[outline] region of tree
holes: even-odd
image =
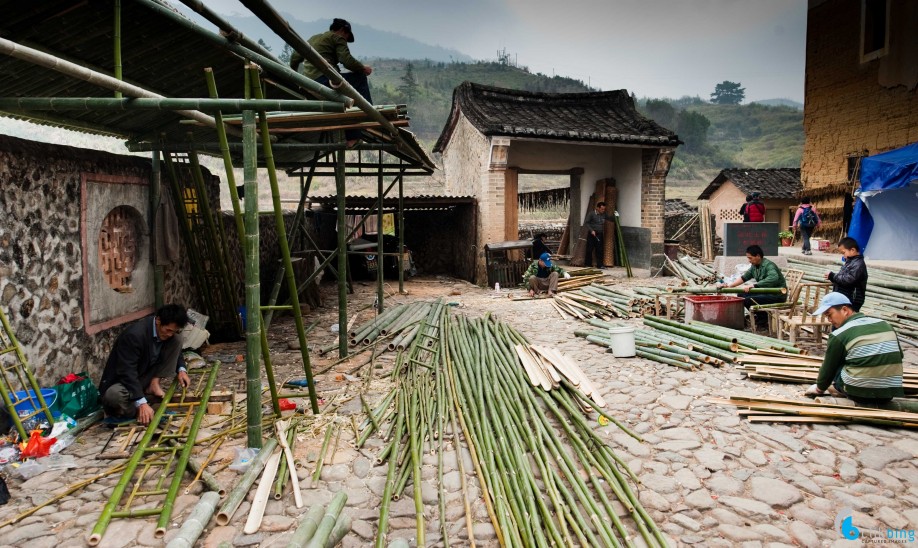
[[[732,104],[736,105],[741,103],[745,97],[745,88],[741,88],[741,83],[728,81],[723,81],[715,86],[715,90],[711,95],[712,102],[716,104]]]
[[[707,132],[711,124],[710,120],[702,114],[697,112],[686,110],[682,110],[677,117],[677,133],[681,139],[685,142],[685,146],[688,151],[695,152],[702,150],[707,145]]]
[[[413,65],[409,62],[406,66],[406,73],[400,78],[401,84],[398,89],[402,96],[406,98],[407,102],[411,102],[415,96],[417,91],[418,85],[417,81],[413,73]]]
[[[676,116],[676,112],[673,106],[667,100],[648,99],[645,106],[645,110],[650,118],[662,126],[667,128],[671,128],[675,126]]]
[[[263,39],[259,38],[257,41],[258,44],[266,50],[270,52],[272,51],[272,49]]]
[[[279,58],[285,65],[289,65],[290,61],[293,51],[292,47],[288,44],[285,43],[283,48],[279,56]]]

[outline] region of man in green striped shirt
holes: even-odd
[[[816,383],[806,391],[806,395],[815,397],[827,392],[832,395],[846,397],[863,404],[880,404],[888,402],[894,397],[903,396],[903,354],[895,332],[887,322],[855,312],[848,297],[838,292],[832,292],[823,297],[819,307],[812,315],[816,316],[825,315],[835,329],[829,336],[826,352]]]

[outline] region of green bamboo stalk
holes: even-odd
[[[329,504],[321,521],[311,540],[307,543],[306,548],[324,548],[329,539],[344,506],[347,500],[347,493],[343,490],[336,493]]]
[[[317,458],[315,471],[312,476],[311,487],[314,487],[319,482],[324,459],[327,452],[330,440],[335,427],[335,423],[328,423],[320,452]]]
[[[272,438],[264,442],[256,457],[250,461],[249,467],[234,488],[228,495],[224,503],[218,512],[216,520],[217,524],[222,526],[228,524],[241,503],[245,498],[254,482],[259,478],[266,463],[277,446],[277,440]]]
[[[122,13],[121,0],[115,0],[114,7],[113,36],[113,59],[114,63],[113,70],[113,76],[118,80],[123,80],[122,73],[122,55],[121,48],[122,22],[121,17]],[[122,98],[122,92],[117,90],[114,93],[114,97],[118,99]]]
[[[339,342],[338,346],[339,358],[343,358],[348,355],[346,334],[347,316],[347,258],[346,219],[346,187],[344,166],[345,160],[345,151],[338,151],[336,154],[335,173],[337,204],[337,215],[338,295]],[[337,141],[343,140],[341,132],[336,132]]]
[[[209,491],[201,496],[200,500],[193,510],[189,517],[185,520],[177,535],[166,545],[166,548],[192,548],[212,517],[215,511],[220,498],[219,494],[213,491]]]
[[[339,515],[329,536],[325,543],[324,548],[334,548],[347,534],[351,529],[352,519],[347,515],[343,513]]]
[[[375,545],[376,548],[384,548],[388,528],[389,508],[392,497],[394,487],[397,480],[395,476],[396,472],[398,456],[396,451],[389,459],[386,482],[380,505],[380,514],[377,535]],[[394,436],[394,440],[400,440],[402,436],[403,430],[405,406],[404,403],[404,392],[399,390],[396,413],[396,423]]]
[[[310,508],[306,515],[300,522],[289,542],[288,548],[305,548],[307,542],[313,538],[325,511],[321,504],[316,504]]]
[[[283,215],[278,180],[271,145],[271,139],[266,112],[262,109],[259,113],[262,143],[271,191],[277,237],[289,293],[290,307],[294,319],[305,376],[307,380],[310,403],[314,414],[319,414],[318,401],[312,371],[296,281],[293,274],[293,268]],[[250,68],[250,82],[256,99],[263,99],[263,95],[258,74],[255,68]]]
[[[117,506],[120,502],[126,488],[159,426],[159,422],[167,409],[167,405],[161,404],[156,411],[142,438],[138,443],[120,479],[113,490],[109,499],[102,511],[89,539],[89,544],[94,547],[100,543],[111,520]],[[163,402],[169,402],[174,394],[178,382],[173,382],[163,397]]]
[[[256,448],[261,447],[262,442],[261,421],[261,377],[259,359],[262,349],[261,340],[260,285],[258,205],[255,111],[247,110],[243,114],[244,174],[245,195],[249,197],[245,202],[245,243],[246,331],[246,345],[247,443],[249,447]],[[250,76],[246,70],[246,80]]]
[[[173,471],[173,477],[162,507],[154,534],[157,539],[165,536],[166,528],[170,520],[174,505],[174,501],[181,483],[197,437],[198,430],[207,410],[207,404],[216,379],[217,373],[220,367],[220,362],[214,362],[212,366],[191,424],[188,431],[181,453]],[[172,384],[178,384],[175,380]]]

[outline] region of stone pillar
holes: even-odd
[[[675,150],[674,148],[662,148],[658,149],[642,149],[641,222],[641,226],[651,230],[651,269],[655,270],[661,267],[664,262],[663,248],[664,242],[665,218],[665,183]]]

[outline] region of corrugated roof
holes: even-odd
[[[473,196],[427,195],[404,196],[404,209],[409,210],[443,208],[474,204],[476,200]],[[348,210],[364,210],[374,207],[378,200],[377,196],[363,195],[349,195],[345,197]],[[328,207],[335,207],[337,203],[337,196],[333,195],[325,196],[310,196],[306,199],[310,203]],[[383,208],[389,210],[398,208],[398,195],[383,198]]]
[[[795,199],[802,188],[800,176],[800,168],[777,168],[763,169],[729,168],[721,171],[718,175],[699,196],[698,199],[709,199],[713,193],[729,180],[746,195],[758,191],[763,199]]]
[[[602,92],[550,94],[507,89],[465,82],[454,90],[452,108],[449,118],[434,148],[434,152],[442,152],[449,140],[461,113],[484,135],[568,140],[572,141],[667,146],[682,144],[675,133],[642,116],[636,109],[630,96],[626,90]]]

